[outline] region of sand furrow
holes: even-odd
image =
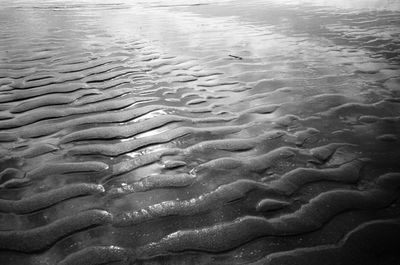
[[[196,250],[212,252],[225,251],[249,241],[264,236],[275,236],[294,235],[314,231],[322,226],[336,215],[346,210],[359,209],[377,209],[389,206],[392,201],[398,196],[396,193],[388,193],[379,189],[366,191],[336,190],[324,193],[314,198],[294,213],[271,219],[266,219],[262,217],[248,216],[239,218],[229,223],[216,224],[215,226],[194,230],[186,230],[178,231],[167,236],[157,242],[151,243],[141,248],[139,252],[141,256],[147,257],[162,252],[166,253],[171,252],[178,252],[186,250]]]
[[[69,235],[94,226],[105,225],[111,221],[112,217],[108,212],[101,210],[91,210],[58,220],[45,226],[35,228],[29,230],[0,232],[0,249],[7,250],[12,250],[24,252],[31,252],[43,250],[49,247],[59,240]]]

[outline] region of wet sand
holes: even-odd
[[[400,244],[400,37],[400,4],[395,1],[254,0],[248,1],[127,1],[110,3],[106,1],[6,1],[0,8],[0,265],[57,264],[277,264],[398,264],[400,257],[396,247]]]

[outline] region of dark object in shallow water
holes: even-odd
[[[229,54],[230,57],[235,58],[240,60],[244,59],[242,57],[234,55]]]

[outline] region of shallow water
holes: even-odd
[[[121,1],[75,1],[3,1],[0,10],[0,264],[322,264],[378,264],[398,264],[400,257],[396,250],[400,240],[400,168],[399,163],[400,131],[400,6],[398,1],[369,1],[271,0]]]

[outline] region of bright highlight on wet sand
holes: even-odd
[[[187,264],[326,265],[399,265],[400,235],[400,3],[396,1],[359,0],[355,1],[290,0],[227,0],[123,1],[85,0],[57,1],[3,0],[0,10],[0,265],[7,265]]]

